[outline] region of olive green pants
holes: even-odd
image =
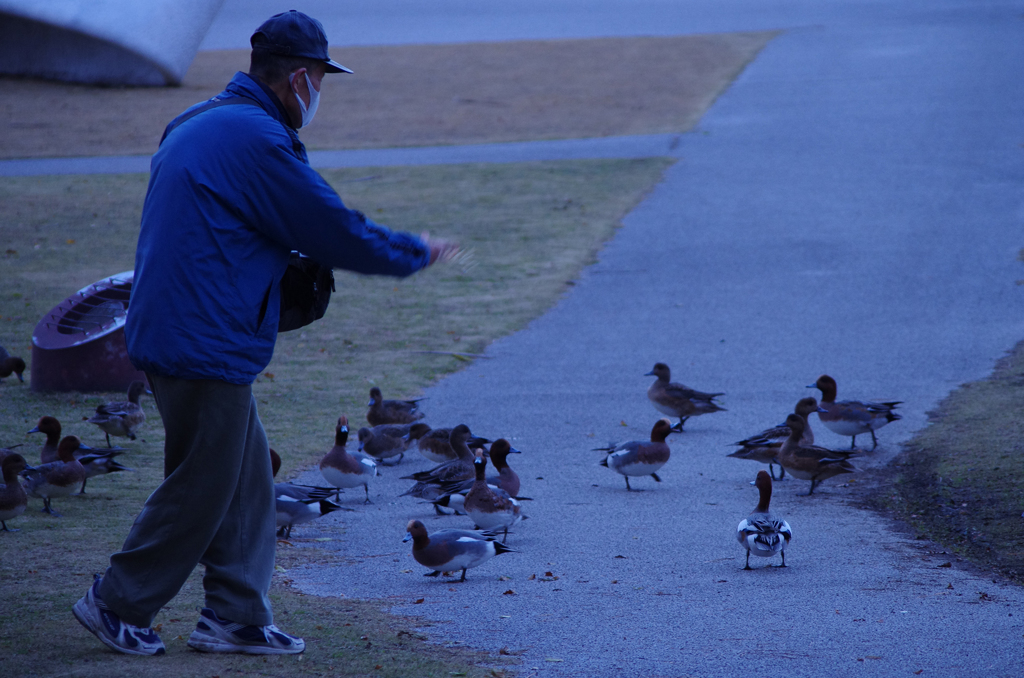
[[[176,595],[198,564],[204,565],[205,604],[223,618],[242,624],[263,626],[273,623],[270,601],[267,596],[275,564],[276,520],[272,471],[267,440],[250,387],[211,380],[187,380],[150,375],[150,381],[166,433],[165,450],[165,479],[148,498],[132,527],[121,551],[110,556],[110,565],[99,586],[99,594],[108,607],[128,623],[142,627],[151,626],[156,613]]]

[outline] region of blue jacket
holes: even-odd
[[[271,360],[277,333],[280,298],[279,285],[292,250],[297,250],[328,266],[362,273],[407,276],[429,264],[429,249],[416,237],[381,227],[345,206],[339,196],[308,163],[305,151],[276,97],[246,74],[237,73],[220,97],[242,96],[255,100],[259,105],[229,105],[207,110],[186,121],[167,136],[153,159],[136,255],[133,286],[125,329],[129,358],[137,368],[154,374],[189,379],[216,379],[238,384],[250,384]]]

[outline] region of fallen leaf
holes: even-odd
[[[510,589],[504,592],[503,595],[516,595],[516,593],[514,590]]]
[[[617,584],[618,582],[618,580],[612,580],[611,583],[613,584]]]
[[[279,565],[275,565],[275,571],[277,572],[284,573],[288,571],[284,568]]]
[[[618,559],[626,559],[627,557],[623,555],[617,555],[613,558]]]
[[[545,659],[546,662],[550,662],[554,663],[558,662],[562,662],[565,660],[558,658],[556,658],[550,657]]]
[[[412,573],[412,570],[410,569],[404,569],[399,571],[401,572],[399,573]]]
[[[66,244],[71,245],[75,244],[76,240],[74,239],[67,239],[66,242]]]
[[[916,675],[919,675],[923,673],[923,669],[913,672],[915,676]]]
[[[500,618],[504,619],[508,618],[512,618],[511,617],[510,615],[500,615],[499,619]]]
[[[499,576],[498,580],[501,581],[507,581],[511,580],[511,577],[503,575],[501,576]]]
[[[623,420],[620,421],[620,426],[625,427],[626,427],[629,425]]]
[[[535,580],[536,578],[536,574],[531,574],[528,578],[528,580]]]
[[[937,566],[937,568],[948,568],[952,567],[952,563],[951,562],[947,562]]]
[[[423,598],[421,598],[414,601],[414,604],[421,604],[423,603],[425,599]]]

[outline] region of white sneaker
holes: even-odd
[[[304,651],[304,640],[279,630],[274,624],[265,626],[243,625],[219,618],[211,608],[203,608],[195,631],[193,631],[187,643],[189,647],[204,652],[258,654],[296,654]]]
[[[97,577],[87,593],[72,608],[73,613],[80,623],[107,646],[121,653],[140,655],[162,655],[166,653],[165,645],[151,628],[142,628],[123,622],[115,613],[108,609],[96,591],[101,579]]]

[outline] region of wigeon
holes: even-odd
[[[358,432],[359,450],[382,463],[384,459],[399,456],[396,461],[388,465],[392,466],[400,463],[404,457],[404,452],[423,435],[431,429],[425,424],[417,423],[403,425],[393,424],[379,425],[372,428],[361,427]]]
[[[441,530],[429,535],[423,523],[418,520],[411,520],[407,526],[407,535],[403,542],[413,541],[412,551],[414,559],[420,564],[432,570],[423,576],[436,577],[445,572],[461,571],[460,583],[465,581],[467,569],[479,566],[496,555],[515,551],[480,531],[457,530],[449,529]]]
[[[819,419],[828,428],[839,435],[851,437],[851,449],[855,447],[857,435],[870,433],[873,441],[873,451],[877,446],[876,430],[893,421],[900,420],[902,416],[892,411],[903,401],[873,402],[846,400],[836,402],[837,388],[836,380],[827,375],[823,375],[807,388],[818,388],[822,394],[820,404]]]
[[[343,416],[338,419],[334,447],[321,459],[320,466],[321,474],[328,483],[337,488],[352,488],[363,486],[366,494],[365,503],[372,503],[369,497],[368,485],[370,480],[378,475],[376,462],[367,456],[350,454],[346,449],[348,434],[347,417]]]
[[[86,472],[82,464],[74,457],[74,452],[80,447],[80,439],[76,436],[68,436],[61,440],[58,448],[59,460],[35,467],[26,467],[22,474],[26,479],[26,490],[30,496],[44,499],[44,511],[56,517],[60,515],[52,510],[51,500],[56,497],[70,496],[85,480]]]
[[[671,382],[671,372],[668,365],[658,362],[646,376],[656,376],[657,379],[648,390],[648,397],[657,410],[669,416],[678,417],[680,422],[673,429],[682,433],[684,423],[691,417],[726,410],[712,400],[725,393],[705,393],[691,389],[681,384]]]
[[[784,424],[764,430],[760,433],[735,443],[742,447],[727,456],[734,458],[750,460],[769,465],[769,471],[772,479],[782,480],[785,476],[785,470],[780,464],[780,474],[777,479],[774,473],[774,465],[778,464],[777,457],[783,441],[790,435],[790,428]],[[798,401],[793,412],[804,418],[805,424],[804,434],[801,443],[811,446],[814,442],[814,437],[811,428],[807,422],[808,415],[819,410],[817,402],[812,396]]]
[[[110,447],[110,435],[127,437],[131,440],[136,440],[136,430],[145,422],[146,416],[142,407],[139,402],[140,396],[148,391],[144,383],[140,381],[133,381],[127,391],[128,401],[114,401],[98,406],[95,414],[87,422],[97,425],[105,433],[108,447]]]
[[[648,475],[661,482],[656,472],[667,463],[670,457],[670,449],[666,441],[667,436],[675,430],[667,419],[660,419],[652,428],[650,441],[631,441],[603,448],[595,448],[595,451],[604,451],[609,453],[605,459],[600,462],[602,466],[607,467],[624,476],[628,491],[632,491],[629,481],[629,476],[643,476]]]
[[[1,465],[4,484],[0,486],[0,525],[3,531],[12,532],[19,530],[8,528],[5,522],[22,514],[27,507],[28,497],[20,482],[19,475],[27,466],[24,458],[19,454],[12,452],[6,456]]]
[[[430,431],[419,438],[417,442],[418,449],[423,456],[436,464],[440,464],[457,459],[458,455],[452,447],[450,441],[451,428],[430,429]],[[489,439],[473,436],[466,442],[470,449],[479,449],[490,443]]]
[[[417,481],[413,488],[399,496],[412,496],[432,500],[440,494],[439,488],[449,483],[458,482],[474,477],[474,456],[467,443],[473,437],[469,427],[464,424],[460,424],[452,429],[450,436],[450,444],[459,456],[454,460],[443,463],[428,470],[401,477]]]
[[[793,476],[799,479],[812,481],[807,496],[812,495],[815,488],[822,481],[840,474],[857,472],[857,469],[847,459],[853,453],[832,450],[812,445],[802,445],[801,440],[805,421],[798,415],[790,414],[785,421],[791,430],[789,438],[783,443],[777,458],[779,463]]]
[[[782,559],[781,567],[786,567],[784,552],[792,537],[792,532],[788,522],[770,512],[770,503],[772,492],[772,480],[768,473],[762,470],[756,476],[755,484],[760,494],[759,502],[750,515],[738,524],[736,538],[747,551],[744,570],[750,570],[749,559],[750,555],[769,558],[779,554]]]
[[[475,472],[475,480],[464,500],[463,510],[474,521],[476,528],[491,531],[504,530],[503,542],[507,538],[508,529],[523,518],[520,503],[505,491],[488,484],[485,478],[487,461],[482,453],[478,453],[474,462]]]
[[[26,368],[26,363],[21,357],[11,356],[4,347],[0,346],[0,383],[2,383],[2,379],[8,377],[13,373],[18,378],[19,382],[24,383],[23,374]]]
[[[58,459],[57,449],[61,438],[62,427],[59,421],[55,417],[47,415],[40,418],[35,426],[25,434],[42,433],[46,435],[46,440],[43,444],[40,451],[40,459],[43,464],[52,462]]]
[[[506,439],[498,439],[491,445],[489,453],[490,460],[497,472],[486,477],[487,483],[501,489],[514,498],[518,498],[521,485],[519,475],[507,464],[507,455],[512,454],[518,454],[522,451],[512,447]],[[442,489],[447,493],[464,493],[469,491],[475,481],[475,469],[474,472],[474,479],[469,479],[456,483],[445,484]]]
[[[0,447],[0,465],[2,465],[3,460],[9,455],[15,453],[16,449],[24,445],[20,443],[9,447]]]
[[[370,399],[368,403],[367,421],[372,426],[377,426],[389,424],[410,424],[424,417],[424,413],[419,411],[418,404],[422,399],[408,400],[384,400],[381,391],[377,386],[370,389]]]

